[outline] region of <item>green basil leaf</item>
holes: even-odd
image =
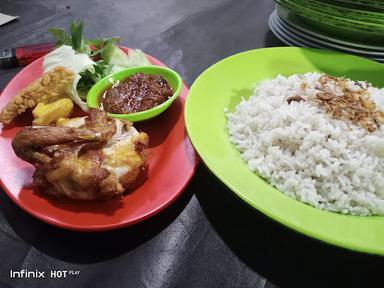
[[[70,30],[72,36],[75,32],[77,27],[76,21],[71,21],[70,26]]]
[[[83,48],[83,22],[82,20],[79,24],[79,25],[76,26],[75,22],[72,22],[71,25],[71,30],[72,36],[71,38],[72,42],[72,46],[74,50],[81,53]]]
[[[56,41],[56,46],[67,45],[72,45],[72,41],[71,40],[67,33],[62,29],[55,28],[51,28],[47,30],[55,37]]]

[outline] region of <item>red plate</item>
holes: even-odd
[[[11,146],[11,142],[15,134],[23,126],[30,125],[31,121],[30,116],[22,116],[13,124],[8,127],[3,127],[0,136],[0,184],[12,200],[23,209],[38,218],[48,223],[67,229],[85,231],[97,231],[114,229],[134,224],[143,220],[161,211],[179,196],[193,175],[197,165],[198,159],[186,134],[183,113],[185,99],[188,93],[188,88],[184,85],[181,94],[168,110],[161,115],[149,121],[134,126],[140,130],[148,133],[150,142],[147,179],[137,188],[121,199],[105,201],[86,202],[55,198],[35,193],[31,187],[32,177],[34,170],[33,166],[17,157]],[[42,75],[42,59],[39,59],[26,67],[12,79],[3,92],[0,98],[0,110],[25,86]],[[160,66],[166,66],[152,57],[148,56],[152,64]]]

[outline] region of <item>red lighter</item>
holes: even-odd
[[[38,44],[14,48],[6,48],[0,49],[0,67],[5,68],[15,67],[20,66],[25,66],[37,59],[45,55],[54,49],[55,47],[53,43],[46,43],[42,44]]]

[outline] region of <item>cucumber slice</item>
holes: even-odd
[[[112,43],[109,43],[102,52],[101,56],[108,64],[112,65],[111,72],[119,71],[129,67],[140,66],[150,66],[151,64],[150,62],[142,51],[138,49],[133,49],[129,50],[128,55],[125,53],[117,46]]]

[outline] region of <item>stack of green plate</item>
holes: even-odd
[[[369,57],[375,60],[384,61],[384,0],[316,0],[276,0],[277,4],[276,12],[272,14],[269,22],[272,31],[282,40],[290,45],[333,49],[340,50],[363,56]]]

